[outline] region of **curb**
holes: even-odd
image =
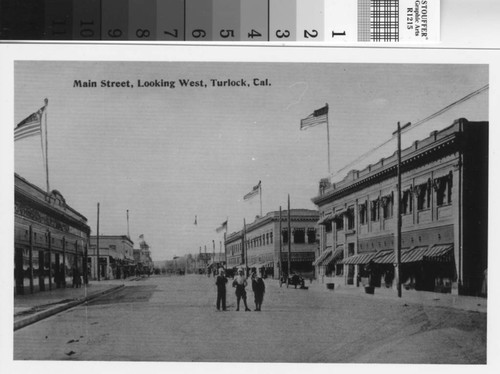
[[[90,295],[86,297],[74,300],[70,302],[42,311],[31,316],[14,322],[14,331],[22,328],[46,318],[61,312],[68,309],[72,308],[83,303],[113,292],[125,287],[123,284]]]

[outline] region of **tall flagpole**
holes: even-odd
[[[45,156],[46,158],[45,162],[46,170],[46,183],[47,193],[49,193],[50,192],[49,179],[48,154],[48,140],[47,119],[47,112],[48,100],[49,99],[45,98],[44,117],[45,115]]]
[[[331,171],[330,150],[330,143],[329,124],[329,118],[328,114],[329,108],[327,103],[326,102],[327,111],[326,115],[327,123],[327,142],[328,160],[328,174],[331,175]]]
[[[260,217],[262,217],[262,184],[263,183],[259,182],[259,186],[260,202]]]

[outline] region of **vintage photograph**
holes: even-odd
[[[14,214],[13,271],[13,361],[108,361],[220,363],[435,364],[487,365],[487,347],[490,71],[487,63],[358,62],[146,61],[73,61],[24,59],[13,62]]]

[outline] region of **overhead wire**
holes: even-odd
[[[412,130],[421,125],[431,120],[447,111],[456,106],[461,104],[466,101],[483,92],[489,89],[489,84],[486,85],[474,91],[454,102],[448,105],[434,113],[421,120],[414,123],[409,126],[401,131],[402,134]],[[392,137],[375,147],[364,153],[351,162],[346,165],[337,171],[332,177],[337,176],[348,168],[356,164],[392,141],[397,135],[395,132]]]

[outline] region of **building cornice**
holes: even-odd
[[[410,170],[453,153],[459,149],[458,144],[459,133],[461,132],[460,120],[449,127],[439,132],[435,131],[427,138],[421,141],[414,142],[412,146],[402,150],[402,159],[401,170],[402,174]],[[367,186],[392,177],[395,177],[397,173],[397,151],[389,157],[381,159],[377,164],[371,165],[360,171],[352,171],[341,181],[328,188],[323,195],[317,196],[311,199],[313,203],[319,206],[323,205],[362,189]]]

